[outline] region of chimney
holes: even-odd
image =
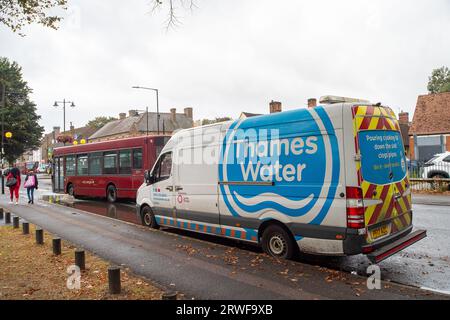
[[[402,124],[409,124],[409,113],[407,112],[400,112],[398,115],[399,119],[399,123]]]
[[[171,119],[174,123],[176,120],[176,108],[171,108],[170,111],[171,115]]]
[[[126,113],[119,113],[119,119],[122,120],[126,118]]]
[[[282,111],[282,103],[280,102],[274,101],[272,100],[269,105],[270,107],[270,113],[277,113]]]
[[[193,119],[193,108],[189,107],[185,108],[184,107],[184,112],[185,116],[191,119]]]
[[[308,106],[308,108],[313,108],[317,106],[317,99],[313,98],[311,98],[307,100]]]
[[[139,113],[135,110],[129,110],[128,113],[129,113],[129,117],[137,116],[138,114]]]
[[[58,126],[54,127],[53,126],[53,130],[55,137],[59,136],[60,132],[60,127]]]

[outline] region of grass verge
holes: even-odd
[[[112,295],[108,293],[108,278],[107,269],[110,264],[106,261],[86,251],[86,270],[81,272],[80,289],[67,289],[67,281],[70,275],[67,271],[68,267],[74,264],[74,254],[75,246],[62,239],[62,254],[58,256],[52,254],[52,236],[48,233],[44,232],[44,245],[35,244],[34,232],[35,227],[30,224],[30,235],[22,235],[22,229],[14,229],[10,226],[0,226],[0,300],[13,299],[35,299],[39,300],[56,299],[122,300],[127,299],[133,300],[138,299],[144,299],[148,300],[161,299],[162,290],[143,279],[134,275],[126,268],[122,268],[121,274],[122,294]]]

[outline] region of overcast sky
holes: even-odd
[[[76,101],[76,109],[67,109],[67,128],[70,121],[76,126],[82,126],[96,116],[115,116],[134,108],[156,109],[156,99],[152,92],[130,89],[134,85],[160,88],[160,110],[167,112],[174,106],[180,112],[186,106],[194,107],[194,119],[224,116],[238,117],[241,111],[267,113],[270,99],[282,101],[284,110],[305,107],[307,98],[330,94],[364,98],[389,105],[397,112],[401,110],[413,112],[418,94],[425,94],[428,77],[432,69],[445,65],[450,66],[450,0],[418,1],[391,0],[387,1],[337,0],[296,1],[250,0],[234,1],[196,0],[197,8],[192,12],[180,9],[181,26],[166,31],[164,22],[167,12],[151,13],[150,0],[87,0],[69,1],[71,5],[59,30],[55,31],[38,26],[26,28],[27,37],[20,37],[0,25],[0,55],[16,61],[23,67],[24,77],[34,91],[33,98],[42,117],[41,123],[49,132],[54,125],[62,126],[62,110],[51,107],[55,100],[67,99]]]

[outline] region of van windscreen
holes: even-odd
[[[368,130],[358,132],[358,139],[361,156],[361,171],[363,179],[371,183],[381,185],[392,183],[402,180],[406,175],[406,161],[402,139],[400,132],[396,131],[378,130]]]

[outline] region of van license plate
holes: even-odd
[[[384,236],[388,234],[389,233],[389,229],[388,225],[383,225],[383,226],[376,228],[371,231],[371,236],[374,240]]]

